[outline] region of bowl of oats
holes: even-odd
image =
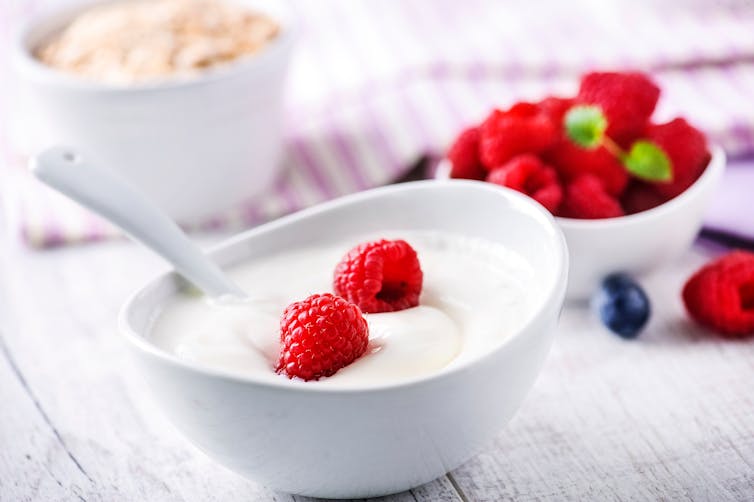
[[[197,224],[264,193],[277,175],[282,141],[283,88],[295,36],[294,20],[279,2],[216,0],[124,0],[81,4],[34,17],[16,38],[14,61],[33,141],[29,152],[56,144],[79,149],[136,185],[180,223]]]

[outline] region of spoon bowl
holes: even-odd
[[[283,378],[273,381],[240,376],[190,363],[160,349],[151,339],[151,323],[164,304],[179,291],[180,281],[175,273],[163,274],[141,289],[122,308],[119,327],[159,404],[175,425],[197,447],[223,465],[252,480],[282,491],[320,497],[351,498],[384,495],[421,485],[453,469],[487,444],[519,408],[540,370],[551,345],[565,293],[568,265],[565,241],[553,218],[542,208],[521,194],[478,182],[446,182],[426,181],[383,187],[326,203],[243,233],[216,248],[210,255],[220,266],[227,267],[291,249],[324,244],[367,233],[427,230],[453,233],[501,244],[529,261],[533,270],[530,284],[535,304],[516,332],[504,333],[487,351],[428,377],[358,388],[325,387]]]

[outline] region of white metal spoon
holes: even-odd
[[[137,189],[115,173],[89,163],[82,155],[67,147],[54,147],[44,151],[31,159],[30,167],[38,179],[105,218],[122,229],[132,238],[155,252],[173,265],[177,272],[210,297],[231,296],[245,298],[246,294],[222,272],[218,265],[209,259],[166,214]]]

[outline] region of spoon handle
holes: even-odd
[[[79,154],[68,148],[53,147],[32,158],[30,166],[37,178],[118,226],[132,238],[148,247],[171,263],[179,273],[212,298],[227,295],[246,297],[245,293],[225,275],[217,265],[205,255],[169,217],[138,190],[115,173],[89,163]]]

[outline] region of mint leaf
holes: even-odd
[[[597,148],[601,144],[607,125],[607,121],[601,109],[596,106],[591,106],[579,105],[571,108],[566,114],[564,123],[566,132],[569,138],[578,145],[585,148],[592,149]]]
[[[671,161],[665,152],[654,143],[644,140],[639,140],[632,144],[630,151],[623,157],[623,162],[628,171],[636,177],[649,181],[671,181],[673,176]]]

